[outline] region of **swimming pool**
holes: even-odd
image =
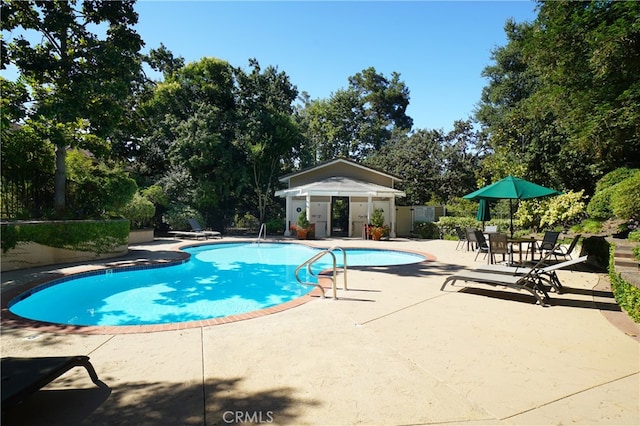
[[[172,266],[100,271],[47,283],[17,297],[9,303],[9,310],[16,315],[29,319],[60,324],[91,326],[120,326],[177,323],[222,317],[254,311],[281,304],[308,294],[314,287],[299,284],[294,277],[295,268],[322,249],[292,243],[220,243],[184,248],[191,256],[188,262]],[[417,254],[391,250],[361,249],[346,249],[348,266],[379,266],[409,264],[424,261],[425,257]],[[331,256],[326,256],[311,269],[316,273],[333,265]],[[317,282],[303,270],[300,276],[304,281]],[[343,260],[339,251],[336,257],[340,267]]]

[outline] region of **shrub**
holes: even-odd
[[[180,204],[171,204],[163,217],[163,221],[169,224],[173,230],[191,230],[188,220],[194,218],[202,224],[204,221],[200,213],[191,207]]]
[[[587,214],[593,219],[604,221],[613,217],[613,212],[611,208],[611,197],[614,191],[614,187],[610,187],[595,193],[587,205]]]
[[[473,217],[462,217],[444,216],[440,217],[436,224],[440,229],[443,238],[452,237],[457,237],[455,230],[456,227],[460,227],[464,230],[467,228],[472,228],[476,229],[478,226],[478,221]]]
[[[640,214],[640,169],[636,173],[619,183],[612,188],[611,201],[611,208],[614,215],[620,219],[627,219]]]
[[[430,222],[416,222],[414,225],[414,229],[421,239],[440,239],[440,229],[436,223]]]
[[[620,274],[615,272],[615,261],[614,257],[615,249],[613,246],[610,252],[609,271],[609,275],[611,282],[611,287],[617,302],[636,323],[640,323],[640,290],[632,285],[622,278]]]
[[[622,167],[614,170],[608,173],[597,181],[595,191],[596,193],[607,189],[621,182],[634,174],[637,170]]]
[[[276,218],[274,219],[270,219],[270,220],[266,222],[266,225],[267,233],[272,234],[277,234],[281,235],[284,233],[285,227],[285,219],[283,218]]]
[[[583,218],[585,213],[584,191],[575,192],[570,191],[563,194],[553,197],[527,200],[521,201],[518,209],[514,215],[519,225],[524,228],[532,228],[536,230],[547,228],[553,228],[557,226],[563,227],[576,222]]]
[[[78,251],[94,252],[96,255],[109,252],[118,247],[127,244],[129,233],[129,222],[125,220],[110,221],[62,221],[22,224],[17,223],[3,224],[1,229],[2,241],[2,248],[4,252],[16,246],[18,242],[34,242],[46,246]]]
[[[584,216],[585,212],[585,204],[583,200],[584,189],[578,192],[570,191],[554,197],[543,199],[541,204],[546,206],[540,220],[540,227],[543,228],[546,226],[552,227],[560,225],[565,226],[576,222]]]
[[[602,222],[598,220],[592,219],[586,219],[582,221],[582,222],[571,227],[571,231],[574,233],[582,233],[595,234],[599,233],[602,229]]]
[[[371,215],[370,221],[372,226],[377,227],[383,227],[385,218],[384,217],[383,210],[378,208],[373,211]]]
[[[131,229],[141,229],[150,226],[150,221],[155,214],[155,207],[153,203],[147,199],[140,193],[136,192],[132,200],[120,210],[120,213],[131,222]]]
[[[298,217],[297,222],[298,227],[302,229],[308,229],[309,227],[309,222],[307,218],[307,215],[306,210],[302,210],[304,211],[301,211]]]
[[[235,226],[239,228],[255,229],[259,228],[260,223],[257,217],[248,212],[241,216],[238,214],[235,215],[234,220]]]

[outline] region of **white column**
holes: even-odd
[[[285,227],[284,236],[289,236],[291,235],[290,226],[292,225],[291,220],[291,207],[292,209],[291,203],[292,199],[291,196],[287,195],[286,198],[286,206],[285,211],[286,215],[285,220]]]
[[[391,224],[390,236],[391,238],[395,238],[396,237],[396,233],[395,229],[396,225],[396,211],[395,200],[395,196],[391,196],[391,212],[390,216]]]
[[[306,216],[308,221],[311,222],[311,217],[312,219],[311,212],[311,197],[309,193],[308,195],[307,193],[305,202]]]

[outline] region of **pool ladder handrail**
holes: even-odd
[[[343,290],[348,290],[347,285],[347,261],[346,252],[344,248],[337,246],[335,246],[328,249],[325,249],[316,254],[298,266],[295,271],[295,277],[299,284],[316,286],[320,291],[322,298],[326,298],[324,288],[319,284],[319,279],[317,283],[305,282],[299,278],[299,271],[306,266],[309,274],[314,277],[319,278],[318,276],[312,272],[311,268],[313,264],[323,257],[328,254],[332,256],[333,264],[332,282],[333,298],[337,300],[337,286],[336,282],[337,268],[337,261],[334,251],[341,250],[343,254]]]
[[[259,243],[260,243],[261,236],[263,235],[263,238],[266,242],[266,224],[264,223],[262,223],[260,227],[256,242]]]

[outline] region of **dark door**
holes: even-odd
[[[332,202],[331,209],[332,213],[331,222],[331,237],[347,237],[349,230],[349,197],[332,197]]]

